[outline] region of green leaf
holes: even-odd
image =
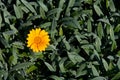
[[[92,65],[92,69],[91,67],[93,75],[94,76],[99,76],[99,73],[96,68]]]
[[[0,34],[0,40],[1,42],[5,47],[6,48],[10,47],[9,43],[2,37],[1,36]]]
[[[11,30],[13,30],[15,34],[18,32],[17,27],[16,29],[14,25],[10,25]]]
[[[11,30],[3,32],[3,35],[6,35],[4,34],[11,36],[9,35],[14,35],[15,33],[15,31]]]
[[[119,72],[110,80],[119,80],[120,78],[120,72]]]
[[[67,58],[63,58],[60,62],[59,64],[60,70],[61,72],[65,72],[64,62],[65,62]]]
[[[97,33],[100,38],[101,40],[104,35],[103,28],[103,27],[101,23],[102,22],[99,22],[97,28]]]
[[[29,21],[39,19],[40,17],[40,15],[34,15],[36,16],[32,16],[28,19]]]
[[[117,48],[117,44],[116,41],[112,41],[111,51],[115,50]]]
[[[59,3],[59,8],[62,9],[65,2],[65,0],[60,0]],[[60,14],[62,10],[59,10],[56,15],[56,20],[58,20],[60,16]]]
[[[100,59],[100,57],[97,51],[94,49],[93,53],[94,53],[91,57],[91,59],[94,59],[95,56],[99,61]]]
[[[64,37],[63,42],[67,50],[71,50],[69,49],[71,48],[69,42],[67,41],[66,40]]]
[[[112,41],[115,41],[114,30],[113,32],[113,27],[111,25],[110,30],[110,36]]]
[[[21,0],[21,1],[29,10],[35,14],[36,14],[36,11],[35,10],[30,3],[29,3],[25,0]]]
[[[113,0],[111,0],[109,1],[110,5],[109,6],[111,11],[113,12],[117,11],[116,10]]]
[[[17,6],[21,4],[20,0],[16,0],[16,4]]]
[[[1,49],[0,50],[0,61],[4,63],[5,62],[3,56],[3,54],[1,53],[3,53]]]
[[[94,8],[98,16],[104,15],[103,14],[101,10],[98,5],[94,4]]]
[[[13,65],[17,64],[17,60],[14,56],[10,56],[9,59],[9,64],[12,65],[13,63]]]
[[[74,6],[75,0],[69,0],[69,2],[66,10],[65,15],[70,16],[70,11],[73,6]]]
[[[80,63],[85,60],[85,59],[76,53],[74,52],[67,52],[68,54],[69,59],[75,64],[78,62]]]
[[[60,26],[59,31],[59,36],[63,36],[63,31],[62,26]]]
[[[46,18],[45,11],[44,12],[43,8],[40,7],[39,11],[40,13],[40,17],[41,15],[42,19],[45,19]]]
[[[89,80],[108,80],[104,77],[102,77],[98,76],[100,77],[96,77],[92,79]]]
[[[80,34],[76,34],[75,36],[79,43],[81,44],[85,42],[86,43],[88,42],[86,42],[83,40],[82,40],[80,36],[82,36]]]
[[[1,29],[2,17],[0,13],[0,15],[0,31]]]
[[[108,19],[106,18],[102,18],[104,19],[98,19],[98,21],[108,24],[110,26],[111,25]]]
[[[115,38],[114,31],[112,26],[110,26],[110,35],[112,42],[111,51],[112,51],[117,48],[117,44],[115,40]]]
[[[51,26],[51,22],[47,22],[40,25],[41,28],[46,28],[50,26]]]
[[[114,65],[112,61],[109,63],[109,70],[113,70],[114,69]]]
[[[30,66],[34,64],[33,62],[22,62],[24,63],[20,63],[14,66],[10,71],[11,72],[17,70],[23,69]]]
[[[81,28],[79,22],[75,19],[71,17],[66,17],[62,19],[63,26],[64,25],[68,26],[68,28],[72,28],[73,29],[77,28],[81,30]]]
[[[25,79],[22,74],[18,73],[17,73],[14,75],[15,79],[20,80],[25,80]]]
[[[56,27],[57,27],[57,21],[54,19],[53,18],[51,29],[51,38],[54,39]]]
[[[120,71],[120,57],[117,62],[117,65]]]
[[[24,45],[22,42],[16,41],[12,43],[14,47],[21,49],[25,49],[24,48],[23,44]]]
[[[92,32],[92,28],[91,21],[89,19],[87,22],[87,26],[88,32]]]
[[[33,71],[37,69],[37,67],[33,65],[29,67],[26,71],[27,75],[28,74]]]
[[[23,14],[21,10],[20,12],[21,8],[20,10],[19,6],[13,5],[15,13],[15,14],[18,19],[23,17],[23,15],[21,14]]]
[[[63,77],[59,77],[55,75],[51,75],[50,78],[52,78],[54,80],[64,80],[64,78]]]
[[[24,27],[29,26],[33,24],[31,21],[27,21],[26,23],[21,24],[21,27]]]
[[[120,31],[120,24],[118,24],[115,28],[116,29],[113,31],[118,32]]]
[[[41,1],[38,1],[39,4],[42,9],[46,12],[48,11],[48,9],[46,5],[40,0]]]
[[[108,65],[107,61],[104,59],[102,59],[102,62],[104,67],[107,72],[109,68]]]
[[[4,70],[0,70],[0,79],[2,80],[3,80],[3,78],[4,76],[4,80],[7,80],[8,74],[8,72]],[[2,78],[2,79],[1,79],[1,78]]]
[[[90,49],[94,49],[93,45],[92,45],[86,44],[88,45],[83,45],[80,47],[84,49],[83,50],[87,53],[88,56],[90,54],[88,53],[92,50]]]
[[[109,6],[109,1],[107,0],[106,1],[106,6],[107,10]]]
[[[53,9],[49,11],[48,12],[47,16],[55,15],[57,12],[61,12],[62,9],[60,8],[57,8]]]
[[[9,43],[10,35],[13,34],[14,34],[13,31],[5,31],[7,32],[3,32],[3,36],[7,43],[8,41]],[[10,33],[10,34],[9,35],[9,33]]]
[[[12,48],[12,54],[9,58],[9,61],[8,61],[10,65],[16,65],[18,61],[17,58],[18,60],[18,54],[17,56],[18,51],[17,48],[13,47]]]
[[[78,67],[80,68],[78,70],[77,68],[76,77],[79,77],[87,74],[87,70],[85,70],[86,66],[86,64],[82,64]]]
[[[8,18],[9,15],[10,17],[10,13],[8,11],[4,10],[3,12],[4,16],[4,19],[6,23],[10,24],[10,22]]]
[[[47,66],[49,70],[54,72],[55,71],[56,71],[49,63],[45,62],[44,62],[46,66]]]
[[[26,13],[30,12],[29,11],[25,6],[20,6],[21,9]]]
[[[101,43],[102,45],[100,38],[98,37],[96,37],[95,42],[95,46],[97,51],[100,52],[101,52]]]

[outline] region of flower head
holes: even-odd
[[[27,40],[27,47],[30,47],[34,52],[45,51],[45,47],[46,49],[49,44],[50,39],[49,38],[48,32],[44,31],[46,30],[42,30],[39,28],[35,28],[37,29],[32,29],[28,35]]]

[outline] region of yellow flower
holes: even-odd
[[[35,28],[37,29],[32,29],[28,35],[27,40],[27,47],[30,47],[34,52],[45,51],[45,47],[46,49],[49,44],[50,39],[49,38],[48,32],[44,31],[46,30],[42,30],[39,28]]]

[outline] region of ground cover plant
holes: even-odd
[[[0,0],[0,80],[120,80],[120,43],[119,45],[120,39],[120,6],[119,8],[120,0]]]

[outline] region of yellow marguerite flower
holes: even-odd
[[[49,38],[48,32],[44,31],[46,30],[42,30],[39,28],[35,28],[37,29],[32,29],[28,35],[27,40],[27,47],[30,47],[34,52],[45,51],[45,47],[46,49],[49,44],[50,39]]]

